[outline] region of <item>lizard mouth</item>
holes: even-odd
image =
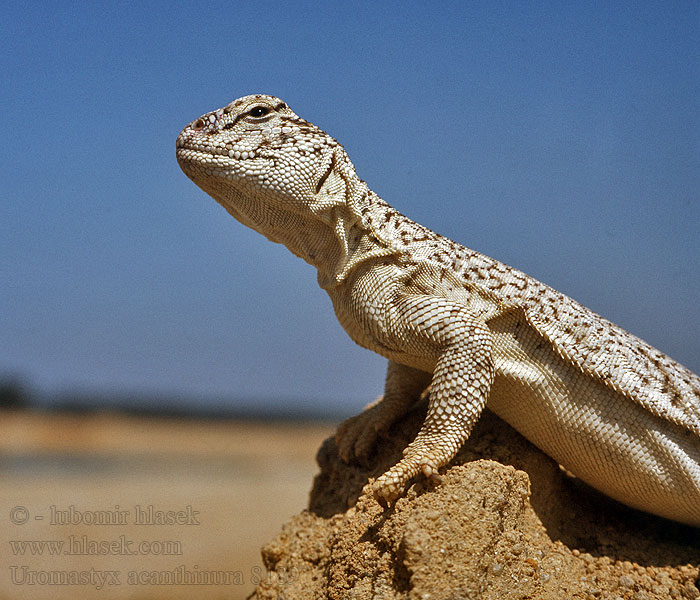
[[[179,165],[187,173],[201,170],[201,168],[216,167],[220,169],[224,166],[220,158],[208,152],[197,150],[187,147],[181,147],[176,149],[176,157]]]
[[[242,175],[249,172],[252,174],[260,171],[260,164],[255,168],[254,163],[245,163],[253,159],[263,159],[250,149],[242,149],[236,146],[217,146],[180,136],[177,141],[176,150],[176,158],[182,169],[186,171],[193,170],[200,168],[220,170],[230,174],[238,172]]]
[[[195,129],[188,127],[179,134],[176,141],[176,147],[177,151],[187,149],[217,156],[226,156],[237,159],[255,158],[256,153],[254,149],[238,140],[234,141],[224,141],[216,136]]]

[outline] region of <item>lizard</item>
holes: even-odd
[[[422,427],[396,464],[370,484],[372,493],[385,507],[396,501],[419,473],[435,480],[465,442],[485,405],[570,472],[605,494],[633,508],[700,528],[700,377],[655,348],[563,294],[520,271],[444,237],[404,216],[375,194],[358,175],[341,143],[295,113],[284,101],[271,95],[247,95],[194,120],[179,133],[176,145],[177,162],[188,177],[242,223],[281,245],[316,268],[318,283],[329,295],[339,322],[356,343],[389,359],[384,394],[377,403],[341,424],[335,435],[339,454],[346,462],[371,455],[378,436],[408,411],[428,389],[428,410]]]

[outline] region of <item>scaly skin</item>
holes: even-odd
[[[390,359],[383,400],[340,426],[335,439],[345,461],[371,453],[377,434],[402,416],[430,384],[429,410],[421,431],[404,452],[404,457],[372,485],[376,497],[384,503],[396,500],[412,477],[422,472],[433,479],[464,443],[487,402],[490,408],[578,477],[624,504],[700,527],[700,378],[654,348],[562,294],[516,270],[447,239],[401,215],[373,193],[357,175],[345,151],[335,139],[297,115],[280,99],[264,95],[245,96],[192,122],[177,138],[177,159],[184,172],[239,221],[281,244],[317,268],[319,284],[331,297],[337,317],[353,341]]]

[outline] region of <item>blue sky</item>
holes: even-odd
[[[0,13],[2,160],[0,164],[0,377],[19,378],[35,391],[50,395],[70,391],[175,395],[202,404],[284,406],[352,413],[381,393],[385,360],[353,345],[336,321],[328,298],[316,285],[314,269],[235,221],[179,171],[174,152],[176,134],[189,121],[240,96],[260,92],[281,96],[298,114],[324,128],[344,144],[363,179],[391,205],[442,234],[521,269],[568,294],[700,372],[700,244],[700,6],[697,2],[534,3],[330,3],[257,1],[228,3],[4,3]]]

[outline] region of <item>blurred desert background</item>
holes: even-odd
[[[0,432],[0,516],[2,523],[0,599],[86,599],[245,598],[265,572],[260,559],[260,546],[274,538],[287,518],[304,508],[316,468],[314,457],[320,442],[334,431],[334,423],[293,420],[269,422],[254,418],[143,414],[126,411],[38,410],[24,407],[5,394]],[[182,578],[204,573],[214,583],[185,584]],[[79,585],[61,585],[60,578],[83,577]],[[152,519],[152,524],[137,524],[137,506],[142,521]],[[169,518],[177,523],[158,523],[158,517]]]

